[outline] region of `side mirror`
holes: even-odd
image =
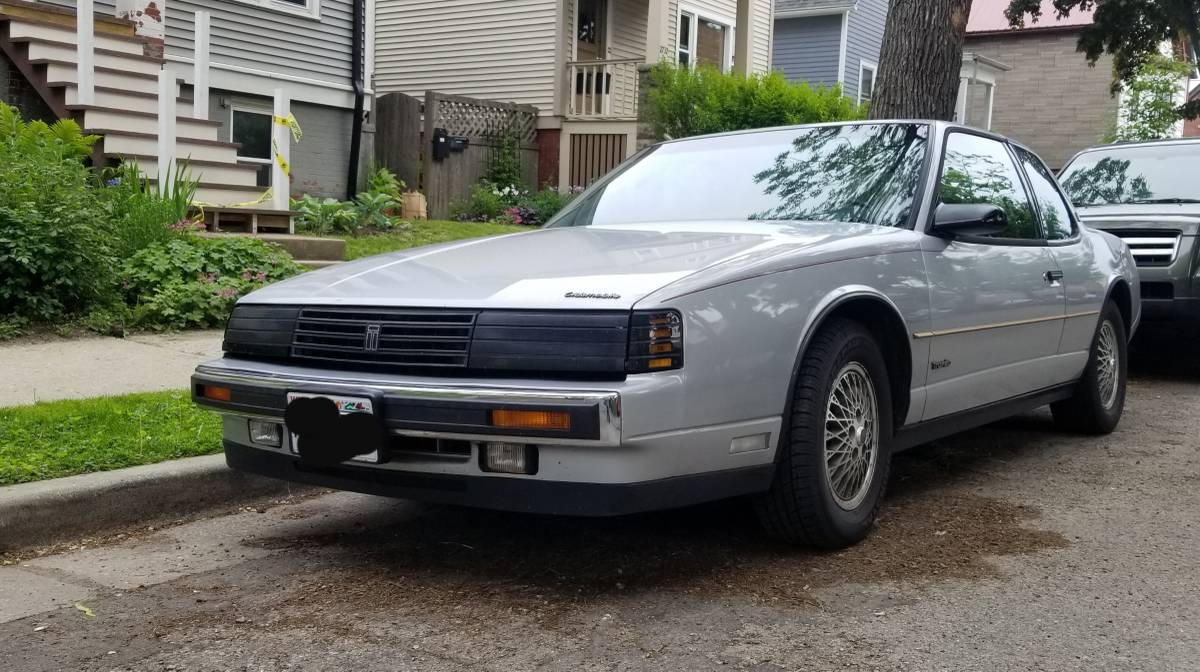
[[[951,204],[943,203],[936,209],[932,230],[932,234],[945,237],[970,236],[984,237],[1002,233],[1008,226],[1007,215],[1000,207],[990,204]]]

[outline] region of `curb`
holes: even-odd
[[[191,515],[210,509],[234,507],[249,500],[271,497],[287,497],[313,488],[279,480],[252,475],[228,469],[223,453],[116,470],[0,487],[0,552],[9,552],[100,535]]]

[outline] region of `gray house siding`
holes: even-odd
[[[772,53],[772,68],[781,71],[788,80],[807,82],[812,85],[832,85],[837,83],[842,19],[842,14],[776,19]]]
[[[352,0],[320,0],[320,19],[295,14],[236,0],[170,0],[166,5],[166,54],[190,59],[194,52],[194,13],[201,9],[211,13],[210,59],[214,63],[346,85],[351,75]],[[113,0],[96,0],[96,13],[112,14],[116,11]],[[76,6],[75,0],[44,0],[51,4],[72,8]]]
[[[855,8],[850,12],[847,30],[847,40],[846,59],[843,90],[847,96],[857,100],[859,89],[860,64],[863,60],[877,65],[888,11],[888,0],[859,0]]]

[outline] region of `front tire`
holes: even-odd
[[[1120,421],[1125,400],[1127,377],[1127,333],[1122,315],[1115,305],[1109,302],[1102,311],[1087,366],[1071,398],[1052,404],[1051,409],[1056,423],[1065,429],[1088,434],[1107,434],[1112,432]]]
[[[769,491],[756,499],[757,516],[770,536],[786,542],[822,549],[839,549],[853,544],[867,536],[882,502],[890,468],[892,424],[892,405],[887,370],[880,348],[871,333],[858,322],[839,318],[832,320],[815,335],[802,360],[783,437],[774,481]]]

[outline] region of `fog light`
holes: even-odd
[[[483,470],[489,472],[517,474],[535,474],[537,470],[537,454],[536,447],[530,445],[500,442],[488,442],[483,453]]]
[[[250,419],[248,423],[250,439],[252,443],[273,447],[279,447],[281,444],[281,438],[282,434],[281,425],[277,423],[260,420]]]

